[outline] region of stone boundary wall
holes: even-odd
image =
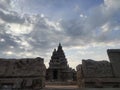
[[[38,58],[32,58],[16,59],[0,59],[0,89],[7,88],[14,88],[18,89],[17,88],[21,89],[28,88],[33,88],[33,89],[37,88],[41,88],[45,87],[45,82],[46,68],[44,64],[44,60],[42,58],[36,57]]]
[[[120,49],[108,49],[107,51],[110,61],[110,62],[103,60],[105,61],[97,61],[89,59],[87,60],[82,60],[82,64],[80,64],[76,67],[77,71],[77,83],[80,88],[84,87],[87,88],[116,88],[120,87]]]

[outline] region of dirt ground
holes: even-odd
[[[42,90],[79,90],[77,86],[77,85],[62,86],[58,85],[59,86],[53,85],[46,85],[46,87]]]
[[[46,87],[41,90],[120,90],[120,88],[78,88],[78,86],[76,85],[69,85],[65,86],[55,85],[46,85]]]

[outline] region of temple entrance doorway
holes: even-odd
[[[54,70],[53,73],[53,79],[56,80],[58,79],[58,70]]]

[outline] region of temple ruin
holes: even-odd
[[[49,63],[49,68],[48,68],[46,73],[47,73],[46,77],[47,81],[73,81],[75,78],[75,74],[76,74],[75,70],[69,67],[68,63],[63,50],[61,44],[59,44],[57,51],[55,48],[51,57],[51,59]]]
[[[84,87],[91,88],[89,87],[94,88],[119,88],[120,86],[120,69],[119,71],[120,67],[120,49],[108,49],[107,51],[110,61],[111,62],[105,61],[95,61],[90,59],[86,60],[82,60],[82,64],[81,64],[76,67],[77,69],[77,81],[78,85],[80,88]]]

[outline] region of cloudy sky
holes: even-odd
[[[0,0],[0,57],[3,58],[25,58],[29,57],[31,58],[40,57],[44,58],[46,66],[48,66],[48,63],[51,57],[52,52],[58,45],[60,41],[62,45],[65,52],[66,57],[71,67],[75,68],[81,61],[83,59],[106,60],[108,60],[108,57],[106,51],[109,48],[120,48],[120,0]]]

